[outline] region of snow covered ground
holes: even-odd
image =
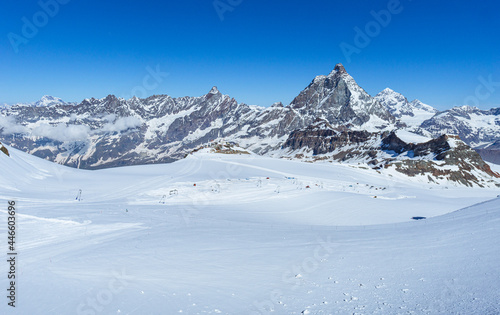
[[[387,175],[346,165],[296,162],[249,155],[228,155],[199,152],[173,164],[138,166],[92,171],[72,169],[54,164],[9,148],[11,158],[0,153],[0,199],[5,201],[0,210],[0,232],[4,240],[0,272],[7,275],[7,200],[16,200],[18,204],[17,225],[17,308],[7,307],[7,297],[0,304],[1,314],[364,314],[496,314],[500,312],[500,205],[499,190],[436,185],[410,181],[402,175]],[[6,276],[0,283],[8,289]],[[82,189],[81,201],[74,200]],[[427,217],[423,220],[411,220],[416,216]]]

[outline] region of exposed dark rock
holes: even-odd
[[[437,182],[441,179],[450,180],[468,186],[477,185],[483,187],[494,178],[500,178],[499,174],[492,171],[487,163],[483,161],[480,155],[460,140],[458,136],[443,135],[424,143],[407,143],[400,139],[394,132],[372,133],[365,131],[338,130],[324,121],[317,120],[312,126],[293,132],[285,142],[282,148],[288,150],[290,156],[304,159],[308,151],[311,155],[308,160],[362,161],[376,169],[393,167],[398,171],[412,177],[419,175],[426,176],[433,182]],[[482,174],[479,178],[476,174]]]
[[[365,144],[374,134],[367,131],[360,131],[344,130],[341,128],[335,129],[324,120],[317,120],[314,124],[306,128],[292,132],[282,147],[294,150],[299,150],[302,148],[308,148],[312,150],[314,155],[319,155],[332,152],[337,148],[341,148],[346,146],[349,144]]]
[[[0,151],[7,155],[8,156],[10,156],[9,152],[6,147],[4,147],[0,142]]]

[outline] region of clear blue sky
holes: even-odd
[[[107,95],[130,96],[133,91],[140,91],[149,68],[157,68],[169,75],[156,84],[152,79],[147,81],[147,93],[177,96],[198,96],[207,93],[214,84],[220,91],[246,103],[268,106],[277,101],[287,104],[317,75],[329,73],[339,61],[371,96],[388,86],[411,99],[417,98],[440,109],[463,104],[466,98],[471,96],[479,101],[480,108],[500,107],[500,83],[474,92],[482,83],[478,78],[500,82],[500,4],[496,1],[462,1],[400,0],[401,12],[391,14],[391,21],[371,38],[369,44],[350,56],[350,63],[342,51],[341,42],[355,47],[355,27],[362,29],[376,21],[370,12],[386,10],[390,1],[321,1],[217,0],[221,3],[232,3],[231,10],[224,12],[221,20],[212,0],[152,1],[121,0],[113,1],[71,0],[45,21],[38,1],[2,1],[0,5],[0,103],[35,101],[45,94],[57,96],[69,101],[78,101],[91,97],[101,98]],[[23,35],[24,16],[30,22],[37,18],[37,33],[19,44],[19,37]],[[17,54],[11,43],[12,33],[17,35]]]

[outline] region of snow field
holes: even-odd
[[[202,152],[171,164],[128,167],[95,171],[82,171],[59,166],[8,148],[12,157],[0,156],[0,197],[5,200],[16,199],[19,205],[18,222],[19,273],[17,314],[268,314],[494,314],[499,312],[500,250],[500,200],[498,190],[428,185],[349,166],[326,163],[313,164],[251,156],[230,156]],[[0,235],[6,233],[5,209],[0,209]],[[0,307],[1,314],[15,313],[3,302]],[[74,200],[79,189],[83,189],[81,202]],[[426,216],[427,220],[413,221],[412,216]],[[0,272],[5,274],[8,265],[1,263]],[[169,195],[170,190],[177,190],[177,195]]]

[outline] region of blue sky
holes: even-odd
[[[35,101],[45,94],[57,96],[69,101],[78,101],[91,97],[101,98],[109,94],[120,96],[164,94],[175,96],[198,96],[207,93],[213,85],[241,102],[266,106],[278,101],[288,104],[317,74],[328,74],[339,61],[371,96],[388,86],[411,99],[417,98],[440,109],[467,103],[485,108],[500,106],[500,5],[495,1],[456,1],[452,2],[416,0],[362,1],[274,1],[252,0],[115,1],[41,0],[49,5],[50,17],[37,1],[3,1],[0,5],[0,103],[26,102]],[[356,29],[361,30],[368,40],[356,41]],[[357,52],[345,53],[342,47],[352,47]],[[372,11],[386,19],[379,23]],[[34,31],[25,25],[36,23]],[[149,73],[160,71],[155,77]]]

